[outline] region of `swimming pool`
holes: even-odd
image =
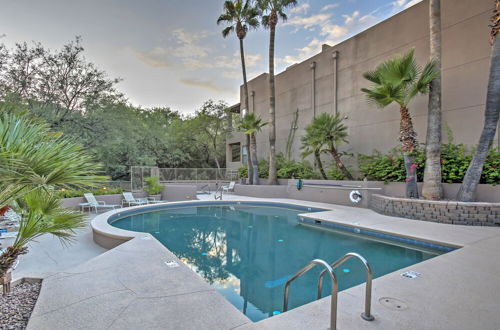
[[[151,212],[126,215],[124,211],[121,216],[110,218],[110,225],[123,229],[150,233],[254,322],[282,312],[284,285],[286,280],[313,259],[319,258],[331,263],[348,252],[357,252],[369,261],[375,278],[444,253],[434,250],[376,240],[372,237],[302,222],[298,214],[323,211],[304,207],[276,206],[253,203],[233,203],[228,205],[219,204],[193,205],[183,207],[159,208]],[[320,269],[315,269],[300,278],[292,284],[289,305],[293,308],[315,300],[317,281]],[[364,282],[366,276],[362,264],[355,260],[349,260],[336,271],[339,283],[339,289],[343,290]],[[329,283],[325,280],[324,297],[330,293]]]

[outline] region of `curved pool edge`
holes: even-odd
[[[290,202],[262,200],[254,200],[250,201],[246,200],[215,201],[197,200],[174,202],[170,202],[158,204],[144,205],[123,208],[109,211],[101,214],[92,219],[91,224],[94,242],[103,247],[109,249],[114,248],[128,241],[137,237],[144,237],[147,235],[154,238],[154,236],[148,233],[131,231],[120,229],[111,225],[108,221],[116,216],[127,215],[178,207],[215,205],[245,205],[285,207],[294,208],[304,208],[306,212],[314,209],[322,211],[332,211],[332,208],[314,206]]]

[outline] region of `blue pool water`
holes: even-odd
[[[348,252],[357,252],[368,260],[376,277],[380,276],[433,257],[441,253],[433,250],[423,251],[374,240],[364,236],[335,231],[299,223],[297,214],[311,211],[279,207],[242,205],[191,206],[180,208],[172,208],[123,217],[112,222],[113,226],[123,229],[150,233],[154,236],[180,259],[195,271],[237,308],[247,315],[251,320],[256,321],[278,314],[282,311],[284,285],[287,279],[313,259],[319,258],[331,263]],[[289,306],[293,308],[315,300],[317,280],[320,268],[311,271],[294,282],[291,287]],[[363,283],[366,275],[363,266],[356,260],[351,259],[339,267],[336,272],[341,290]],[[330,288],[326,279],[322,295],[327,296]]]

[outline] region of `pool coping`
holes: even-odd
[[[500,253],[500,228],[483,228],[429,223],[381,215],[370,210],[330,204],[286,199],[251,199],[235,195],[231,202],[259,201],[318,208],[330,210],[301,215],[305,217],[352,228],[359,228],[389,234],[409,237],[410,231],[412,237],[429,242],[462,248],[406,268],[422,273],[424,277],[413,280],[403,279],[400,275],[405,269],[399,270],[375,279],[372,305],[375,322],[365,322],[359,317],[362,307],[364,284],[339,292],[338,323],[341,328],[380,328],[387,329],[410,328],[436,328],[449,326],[461,329],[471,328],[471,322],[476,328],[480,321],[482,328],[492,328],[500,321],[500,317],[496,311],[500,308],[500,301],[491,295],[492,290],[500,290],[500,266],[490,265],[490,261],[477,258],[483,254]],[[302,329],[305,323],[310,328],[326,328],[329,322],[329,299],[323,298],[274,317],[257,322],[239,320],[240,324],[230,329]],[[107,212],[96,217],[92,223],[92,229],[98,234],[106,234],[110,241],[120,240],[125,243],[105,253],[109,261],[122,256],[124,250],[131,250],[133,246],[139,246],[163,253],[172,253],[149,234],[122,230],[108,224],[106,219],[115,214],[123,213],[123,209]],[[388,296],[395,297],[407,303],[409,307],[406,312],[385,310],[377,301]],[[441,304],[439,299],[430,299],[424,294],[430,291],[434,295],[452,295],[468,293],[453,300],[464,313],[458,313],[456,307],[451,310]],[[235,312],[242,314],[230,304],[217,303],[233,317],[237,317]],[[169,202],[170,207],[180,206],[188,204],[203,205],[207,201]],[[127,207],[127,211],[149,209],[153,210],[159,208],[154,206]],[[449,268],[454,269],[454,274],[447,274],[448,278],[444,280],[441,273],[449,272]],[[470,297],[474,297],[481,292],[481,301],[471,301]],[[92,307],[95,313],[100,313],[102,306],[97,305]],[[154,316],[146,313],[141,321],[146,321]],[[228,328],[221,319],[219,329]],[[52,317],[49,324],[57,324],[57,318]],[[135,256],[131,255],[128,262],[135,263]],[[477,271],[481,270],[482,277],[479,281]],[[196,278],[195,282],[203,282],[202,278]],[[481,307],[474,309],[477,303],[481,303]],[[218,204],[228,204],[228,201],[222,201]],[[201,310],[198,317],[203,318],[202,314]],[[471,275],[476,281],[471,282]],[[145,240],[145,236],[153,238]]]

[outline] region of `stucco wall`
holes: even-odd
[[[300,138],[315,113],[334,112],[334,105],[337,101],[337,108],[346,118],[345,122],[349,130],[349,144],[340,147],[346,151],[356,153],[370,153],[375,149],[384,152],[398,145],[399,119],[399,108],[394,105],[380,111],[366,101],[360,89],[369,85],[362,74],[389,58],[414,48],[417,61],[423,65],[429,59],[428,1],[424,1],[333,47],[324,46],[322,52],[290,68],[276,76],[276,90],[277,152],[284,151],[294,112],[299,109],[298,127],[293,145],[293,157],[300,160]],[[455,142],[471,145],[477,144],[482,126],[488,76],[490,53],[488,26],[493,7],[493,0],[442,0],[442,17],[443,121],[453,130]],[[250,98],[250,109],[267,121],[269,117],[268,74],[262,74],[249,81],[249,91],[255,93]],[[427,105],[427,96],[419,96],[409,106],[420,142],[425,142]],[[259,158],[266,158],[268,151],[268,126],[257,137]],[[333,99],[334,69],[332,55],[337,51],[337,100]],[[316,62],[315,95],[315,109],[312,108],[312,62]],[[241,142],[242,146],[246,142],[238,134],[228,138],[228,143]],[[291,38],[281,32],[278,38]],[[241,104],[244,104],[244,96],[241,92]],[[233,162],[232,167],[239,166]]]

